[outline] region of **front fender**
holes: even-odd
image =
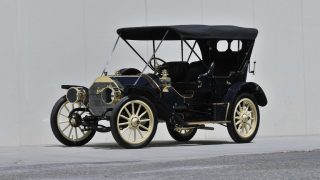
[[[240,93],[248,93],[254,95],[255,99],[256,98],[258,105],[262,106],[266,106],[268,102],[265,94],[263,90],[257,83],[251,82],[240,82],[233,85],[229,88],[227,93],[225,97],[225,101],[228,102],[234,102],[237,97]]]
[[[153,103],[157,110],[158,116],[161,119],[165,120],[165,121],[169,119],[171,114],[172,114],[172,109],[165,104],[161,99],[161,92],[157,92],[157,89],[153,89],[148,87],[136,86],[126,86],[124,90],[124,96],[141,96],[145,97]]]
[[[84,86],[76,85],[61,85],[61,88],[64,89],[68,89],[72,87],[81,87],[87,90],[88,90],[88,88]]]
[[[138,95],[143,96],[147,98],[151,101],[154,101],[160,98],[160,96],[159,94],[155,92],[155,90],[148,87],[137,86],[133,86],[129,85],[124,88],[124,96],[133,95]]]

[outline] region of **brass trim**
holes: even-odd
[[[66,97],[66,98],[68,102],[73,104],[74,103],[84,103],[85,99],[86,99],[87,95],[86,91],[81,87],[71,87],[67,90]],[[71,102],[68,97],[68,92],[72,89],[76,90],[76,98],[75,102]]]
[[[171,86],[174,91],[180,96],[185,99],[188,99],[193,98],[194,94],[194,92],[193,90],[192,96],[184,96],[179,93],[173,86]]]
[[[106,88],[111,88],[114,93],[114,97],[112,101],[113,102],[107,103],[105,102],[102,97],[101,93],[96,93],[96,94],[100,94],[100,96],[103,102],[108,105],[112,104],[116,104],[121,98],[122,94],[118,85],[114,80],[110,78],[111,76],[101,75],[103,76],[98,77],[91,86],[95,83],[109,83],[111,84],[107,84],[104,88],[100,89],[101,92]],[[117,88],[118,90],[114,89]]]
[[[97,90],[96,94],[100,94],[100,97],[104,103],[108,105],[113,104],[116,98],[115,91],[111,84],[108,85],[100,90],[101,89],[97,89]],[[103,95],[104,94],[102,94],[104,90],[107,90],[105,89],[110,89],[112,91],[113,95],[113,97],[111,97],[111,101],[109,103],[104,100]],[[98,92],[99,91],[101,92]]]
[[[162,88],[163,86],[162,92],[166,93],[169,92],[169,89],[171,85],[171,77],[169,77],[169,75],[166,69],[163,69],[161,75],[161,77],[159,78]]]
[[[115,82],[108,76],[101,76],[97,78],[94,82],[103,83],[104,82],[109,82],[110,83]]]

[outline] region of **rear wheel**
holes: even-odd
[[[65,96],[63,96],[57,101],[52,110],[51,115],[51,128],[56,138],[62,143],[68,146],[80,146],[85,144],[89,142],[93,137],[96,131],[92,130],[84,131],[84,127],[81,124],[81,118],[88,114],[88,112],[75,113],[72,117],[73,118],[69,118],[69,115],[72,110],[76,108],[84,107],[84,105],[73,103],[68,102]]]
[[[194,136],[196,134],[197,130],[196,128],[186,129],[176,128],[173,126],[167,123],[167,127],[168,131],[172,138],[176,140],[177,141],[181,142],[185,142],[191,140]]]
[[[259,110],[258,106],[255,99],[252,95],[246,93],[242,93],[244,94],[239,95],[234,105],[230,115],[231,123],[227,124],[228,131],[231,137],[235,142],[240,143],[246,143],[251,142],[257,133],[259,126],[260,119]]]
[[[118,144],[125,148],[141,148],[149,144],[155,134],[157,127],[157,119],[156,115],[155,110],[151,102],[147,99],[143,97],[130,97],[126,96],[116,106],[113,111],[112,117],[110,123],[112,134]]]

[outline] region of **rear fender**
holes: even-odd
[[[241,82],[235,84],[230,87],[225,97],[225,101],[228,102],[234,102],[238,95],[242,93],[248,93],[253,95],[257,101],[258,105],[261,106],[266,106],[268,102],[265,94],[262,88],[257,84],[253,82]]]

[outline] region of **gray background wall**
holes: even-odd
[[[145,0],[116,0],[112,1],[102,0],[0,0],[0,80],[1,84],[0,93],[0,110],[1,114],[0,145],[16,145],[57,143],[50,130],[49,121],[50,112],[54,102],[66,92],[59,89],[59,84],[80,84],[88,86],[102,70],[116,37],[115,30],[120,27],[127,26],[179,24],[230,24],[242,26],[255,27],[259,29],[259,33],[253,53],[252,59],[257,61],[256,76],[249,75],[249,80],[257,82],[263,87],[268,97],[269,103],[267,107],[261,109],[261,124],[258,136],[299,135],[320,134],[320,120],[318,115],[319,87],[318,69],[320,64],[319,41],[320,26],[319,15],[320,0],[200,0],[163,0],[159,1]],[[115,58],[122,60],[109,64],[111,72],[120,67],[131,66],[141,67],[142,65],[131,51],[121,42]],[[228,138],[226,129],[217,126],[216,131],[205,131],[198,134],[196,139],[211,139]],[[161,124],[155,139],[169,139],[169,135]],[[95,142],[113,141],[111,134],[101,134],[94,138]],[[137,44],[143,55],[150,55],[150,47],[145,44]]]

